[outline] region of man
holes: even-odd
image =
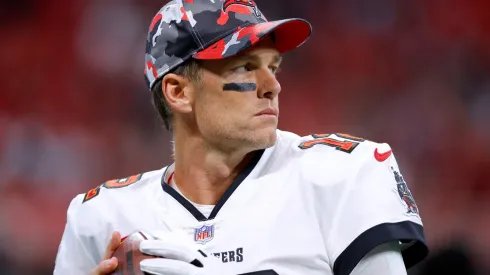
[[[141,261],[141,269],[149,274],[336,274],[406,274],[406,269],[425,258],[427,251],[418,209],[402,176],[389,146],[342,134],[327,134],[302,137],[278,129],[278,98],[281,88],[275,75],[280,66],[282,54],[299,46],[310,36],[311,30],[309,23],[299,18],[268,22],[252,0],[176,0],[165,5],[152,21],[147,40],[145,74],[148,86],[152,91],[155,104],[174,140],[174,163],[162,169],[108,182],[74,199],[68,210],[67,223],[56,261],[55,274],[109,274],[117,265],[116,259],[110,257],[122,238],[138,230],[152,233],[158,240],[142,241],[140,248],[142,252],[163,257]]]

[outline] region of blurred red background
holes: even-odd
[[[311,39],[299,49],[286,55],[283,70],[279,76],[282,86],[280,128],[300,134],[343,132],[391,145],[420,208],[432,257],[410,273],[423,274],[454,264],[454,259],[469,259],[469,264],[483,275],[490,267],[490,225],[490,2],[474,0],[309,0],[304,2],[288,0],[258,0],[258,5],[270,20],[285,17],[301,17],[310,20],[314,30]],[[83,193],[105,181],[159,168],[170,163],[170,138],[153,109],[143,76],[144,50],[148,26],[153,16],[165,2],[152,0],[7,0],[0,2],[0,205],[0,274],[52,274],[55,256],[64,226],[69,201],[78,193]]]

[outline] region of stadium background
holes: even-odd
[[[257,0],[258,4],[269,19],[290,16],[308,18],[314,26],[313,37],[299,50],[287,55],[284,68],[279,78],[282,83],[280,128],[301,134],[343,132],[392,145],[405,177],[419,205],[432,255],[413,274],[489,274],[490,242],[490,2],[475,0],[276,0]],[[164,130],[153,109],[143,78],[144,43],[151,18],[165,1],[150,0],[3,0],[0,6],[0,274],[51,274],[57,249],[64,226],[68,203],[77,193],[83,193],[105,181],[159,168],[170,162],[170,136]]]

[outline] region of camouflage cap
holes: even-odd
[[[152,20],[147,38],[144,72],[148,87],[151,89],[155,82],[167,73],[191,58],[198,59],[220,59],[232,56],[256,43],[263,37],[274,31],[275,45],[280,54],[286,52],[299,46],[307,40],[311,33],[311,26],[306,20],[294,18],[268,22],[253,0],[173,0],[166,4],[156,15]]]

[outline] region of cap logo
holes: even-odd
[[[254,13],[255,16],[259,17],[261,16],[260,11],[259,11],[255,2],[256,1],[250,0],[226,0],[223,2],[223,6],[222,9],[225,14],[230,8],[230,12],[231,11],[230,7],[236,5],[251,7],[253,9]],[[237,12],[242,13],[242,12],[233,9],[233,11]]]

